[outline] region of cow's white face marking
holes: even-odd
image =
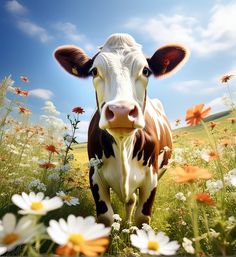
[[[122,39],[119,35],[115,36],[113,34],[112,38],[109,38],[95,59],[91,70],[93,77],[93,83],[96,91],[100,113],[101,115],[99,125],[101,129],[109,129],[109,123],[105,113],[108,106],[114,105],[116,106],[130,104],[137,107],[137,117],[134,118],[133,128],[143,128],[145,124],[144,119],[143,112],[149,73],[148,64],[146,59],[141,50],[141,46],[136,43],[133,38],[128,35],[126,37],[122,36]]]

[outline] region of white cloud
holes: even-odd
[[[182,93],[192,93],[201,95],[213,93],[219,91],[221,88],[213,82],[197,80],[191,80],[187,81],[180,81],[173,84],[172,83],[172,87],[173,89]],[[213,87],[208,85],[212,85],[213,83]]]
[[[75,24],[68,22],[59,22],[54,25],[55,29],[59,31],[59,32],[63,34],[63,38],[65,38],[69,41],[82,44],[84,49],[90,52],[97,48],[90,42],[89,41],[85,35],[78,32],[77,26]]]
[[[40,26],[36,24],[31,21],[25,21],[19,20],[17,26],[18,24],[18,28],[26,34],[32,37],[34,37],[38,39],[43,43],[47,43],[48,42],[53,38],[52,36],[48,34],[47,30]]]
[[[216,5],[211,11],[207,24],[204,26],[194,17],[179,15],[165,16],[167,15],[160,15],[150,18],[135,18],[128,20],[124,27],[138,31],[158,44],[167,44],[171,42],[177,42],[185,45],[200,55],[203,55],[217,52],[232,49],[236,46],[236,22],[235,18],[236,14],[236,3],[232,3],[227,5]]]
[[[5,6],[7,11],[13,14],[25,14],[27,11],[26,7],[25,7],[19,3],[19,2],[15,0],[10,0],[12,1],[7,1]]]
[[[39,89],[34,89],[29,91],[29,93],[32,97],[33,96],[46,100],[48,100],[53,96],[53,92],[50,91],[50,90],[38,88]]]
[[[53,102],[51,101],[46,101],[44,107],[42,107],[42,111],[43,110],[48,113],[54,115],[59,115],[60,113],[61,112],[57,111],[55,106]]]

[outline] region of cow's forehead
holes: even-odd
[[[110,68],[114,66],[121,65],[128,65],[126,66],[132,65],[134,61],[141,64],[146,64],[146,59],[142,51],[142,46],[135,41],[134,38],[127,34],[114,34],[109,37],[105,43],[100,49],[100,51],[94,61],[94,65],[99,64],[103,66],[107,66],[107,64]]]

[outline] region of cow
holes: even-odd
[[[97,109],[89,125],[87,150],[89,159],[97,158],[102,160],[102,167],[90,166],[90,185],[95,202],[98,221],[110,226],[113,222],[113,211],[110,198],[110,188],[114,191],[125,205],[126,211],[126,222],[130,224],[135,205],[134,223],[139,227],[144,223],[150,224],[151,212],[158,181],[158,171],[167,163],[171,155],[172,141],[171,128],[161,103],[158,99],[151,100],[147,95],[147,86],[149,76],[161,77],[169,75],[184,64],[188,56],[188,50],[177,44],[167,45],[160,48],[150,57],[146,57],[142,51],[142,47],[129,34],[117,33],[110,36],[99,50],[95,56],[91,58],[80,48],[70,45],[61,46],[55,50],[55,58],[67,72],[77,77],[82,78],[92,77],[96,95]]]

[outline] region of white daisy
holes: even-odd
[[[142,224],[142,229],[146,231],[147,232],[150,230],[152,230],[151,226],[149,224],[145,223]]]
[[[69,215],[66,222],[62,217],[59,221],[50,220],[49,225],[47,231],[52,240],[58,244],[62,246],[67,246],[77,252],[81,252],[85,254],[90,256],[89,252],[92,253],[91,251],[95,251],[97,250],[91,249],[92,243],[95,247],[96,242],[101,247],[101,252],[105,251],[105,246],[110,242],[106,238],[109,234],[111,229],[104,226],[104,224],[99,224],[95,222],[95,218],[91,216],[85,218],[81,217],[76,217],[73,215]]]
[[[17,246],[25,243],[29,241],[34,236],[38,233],[41,226],[42,225],[37,225],[34,218],[32,217],[26,216],[22,217],[16,224],[16,219],[15,215],[11,213],[8,213],[3,216],[2,223],[0,230],[0,255],[12,250]]]
[[[120,223],[116,222],[115,221],[112,225],[112,227],[115,231],[119,231],[120,227]]]
[[[156,235],[154,231],[152,229],[147,232],[143,230],[139,230],[137,231],[137,235],[133,234],[131,236],[131,241],[132,245],[140,249],[140,252],[145,254],[146,253],[153,255],[174,255],[178,249],[179,248],[179,244],[175,241],[169,241],[169,237],[164,234],[163,232],[158,232]]]
[[[192,241],[185,237],[184,236],[182,245],[186,252],[192,254],[196,253],[195,252],[195,250],[192,245]]]
[[[177,199],[181,201],[186,201],[186,198],[182,192],[179,192],[175,195],[176,199]]]
[[[60,208],[63,204],[63,203],[60,197],[54,197],[50,199],[47,196],[44,200],[44,193],[40,192],[36,194],[34,192],[30,192],[30,194],[29,195],[23,192],[22,195],[20,195],[16,194],[12,196],[12,202],[20,208],[23,209],[18,212],[21,214],[27,214],[44,215],[49,211]]]
[[[122,218],[118,215],[120,214],[114,214],[113,217],[114,220],[120,222],[118,221],[122,221]]]
[[[65,203],[69,206],[75,205],[74,206],[79,204],[79,202],[78,198],[72,196],[64,193],[63,191],[60,191],[56,193],[64,202]]]

